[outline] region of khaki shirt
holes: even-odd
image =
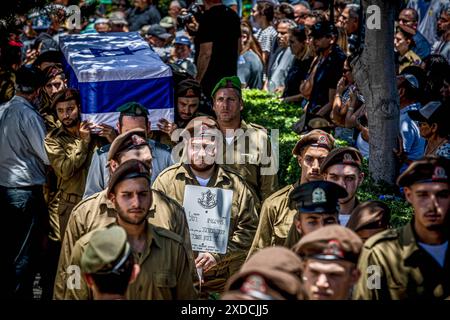
[[[257,225],[258,217],[255,208],[253,195],[246,183],[238,175],[235,171],[225,166],[220,165],[216,165],[216,169],[206,187],[219,188],[233,190],[233,196],[231,212],[228,245],[226,254],[211,253],[218,263],[211,271],[217,271],[223,268],[227,269],[230,263],[234,264],[238,261],[236,268],[244,261],[254,237]],[[153,188],[162,192],[171,197],[182,205],[184,200],[185,185],[200,185],[188,165],[179,163],[172,166],[163,171],[154,182]]]
[[[154,226],[149,223],[146,230],[147,242],[145,250],[142,254],[133,253],[135,260],[140,266],[140,272],[136,280],[128,288],[126,294],[126,298],[130,300],[172,300],[193,299],[197,299],[197,293],[194,288],[191,274],[193,267],[189,252],[185,247],[183,240],[180,236],[166,229]],[[81,258],[91,237],[98,230],[94,230],[85,235],[77,241],[73,249],[69,264],[71,265],[80,266]],[[92,293],[86,284],[83,278],[81,278],[80,288],[66,290],[64,299],[73,300],[83,300],[92,299]]]
[[[266,247],[273,246],[283,246],[288,235],[290,229],[293,224],[293,218],[297,211],[295,203],[290,198],[290,194],[299,183],[298,181],[295,184],[287,186],[276,192],[267,198],[264,202],[261,210],[259,224],[248,257],[260,250]]]
[[[45,139],[44,145],[51,165],[58,179],[57,184],[58,191],[70,194],[74,194],[81,197],[83,194],[91,157],[93,153],[93,148],[87,143],[79,137],[74,136],[68,132],[65,128],[59,127],[49,132]]]
[[[276,168],[268,169],[277,164],[275,160],[271,158],[271,147],[270,140],[264,128],[254,124],[248,124],[242,120],[240,130],[238,129],[232,144],[228,145],[226,141],[225,142],[223,163],[238,171],[240,175],[253,189],[259,197],[260,204],[270,195],[278,189],[278,183],[277,172]],[[271,171],[269,175],[263,171]]]
[[[66,290],[67,270],[74,245],[82,236],[93,230],[115,223],[117,213],[113,204],[107,199],[106,190],[97,193],[80,202],[73,210],[71,215],[65,232],[61,250],[55,282],[54,291],[54,299],[63,299]],[[187,222],[184,210],[178,203],[156,190],[152,190],[153,201],[149,211],[149,222],[156,226],[162,227],[174,232],[182,237],[187,248],[191,250],[190,236]]]
[[[450,295],[450,251],[447,247],[444,269],[440,266],[434,258],[418,245],[412,222],[399,229],[390,229],[375,235],[365,242],[358,265],[362,275],[354,290],[354,299],[377,300],[423,299],[444,299]],[[376,278],[376,274],[380,274],[379,289],[376,289]],[[374,266],[370,272],[369,266]],[[375,288],[369,289],[370,284]]]

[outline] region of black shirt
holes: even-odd
[[[129,24],[129,31],[139,31],[142,26],[148,25],[157,24],[161,21],[161,16],[158,10],[155,5],[149,5],[146,9],[142,10],[136,7],[129,10],[128,13],[127,20]]]
[[[285,89],[282,96],[287,97],[294,96],[300,93],[300,83],[305,79],[308,74],[309,69],[313,59],[310,57],[302,60],[298,59],[294,60],[288,72],[285,82]]]
[[[237,14],[231,9],[223,5],[219,5],[213,7],[205,12],[199,19],[199,28],[194,40],[195,46],[195,62],[198,67],[198,56],[200,49],[200,44],[205,43],[212,42],[212,52],[209,64],[203,78],[201,83],[204,94],[209,97],[214,86],[224,77],[237,75],[238,49],[238,43],[240,36],[240,20]]]
[[[322,61],[318,67],[314,78],[314,82],[310,99],[310,106],[307,110],[314,112],[318,110],[318,106],[323,106],[328,103],[329,97],[329,89],[336,89],[337,83],[342,76],[343,66],[346,56],[346,55],[339,46],[333,44],[331,51],[326,58]]]

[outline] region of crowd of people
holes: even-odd
[[[353,77],[353,59],[364,47],[364,23],[360,1],[294,0],[289,1],[259,0],[251,2],[251,13],[246,16],[242,0],[171,1],[165,13],[153,0],[70,1],[55,0],[44,14],[17,15],[13,24],[0,23],[0,202],[8,232],[6,251],[6,295],[16,299],[97,299],[178,300],[184,299],[325,300],[365,299],[376,300],[450,298],[450,177],[450,104],[450,0],[403,0],[396,16],[394,39],[397,87],[399,98],[399,148],[392,151],[398,160],[398,194],[413,206],[413,218],[401,228],[392,228],[390,207],[378,200],[361,202],[356,195],[365,178],[362,162],[370,158],[369,131],[365,99]],[[119,116],[116,126],[82,120],[82,97],[78,88],[70,88],[65,60],[58,43],[61,35],[138,31],[158,57],[172,69],[175,119],[160,119],[154,131],[148,119],[152,110],[133,100],[117,108]],[[292,129],[299,135],[292,152],[302,172],[292,185],[280,186],[277,174],[278,159],[268,129],[245,120],[242,90],[249,88],[268,91],[284,102],[296,105],[304,114]],[[219,204],[230,209],[225,252],[193,250],[190,223],[193,219],[187,209],[189,186],[230,191],[231,201]],[[67,24],[66,8],[73,3],[81,7],[81,24],[74,29]],[[38,278],[41,295],[32,295]],[[337,147],[335,139],[345,140],[347,147]]]

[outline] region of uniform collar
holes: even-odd
[[[222,185],[230,183],[231,179],[228,173],[223,169],[221,165],[216,164],[216,167],[210,179],[209,185],[214,186]],[[176,174],[176,178],[183,177],[187,180],[187,177],[191,183],[198,184],[198,182],[195,176],[190,168],[188,164],[180,164]]]
[[[417,244],[417,241],[415,233],[413,229],[413,220],[401,229],[400,234],[399,241],[402,248],[403,248],[402,253],[402,259],[405,261],[412,259],[416,252],[420,250],[420,249]]]

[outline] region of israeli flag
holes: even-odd
[[[149,117],[153,129],[157,129],[156,125],[161,117],[173,122],[174,118],[172,73],[170,67],[163,63],[159,57],[142,38],[138,32],[107,33],[67,35],[60,37],[60,47],[65,59],[65,70],[69,77],[69,87],[76,88],[80,91],[82,112],[82,118],[96,124],[105,123],[114,127],[120,114],[115,109],[128,102],[135,101],[140,103],[149,109]]]

